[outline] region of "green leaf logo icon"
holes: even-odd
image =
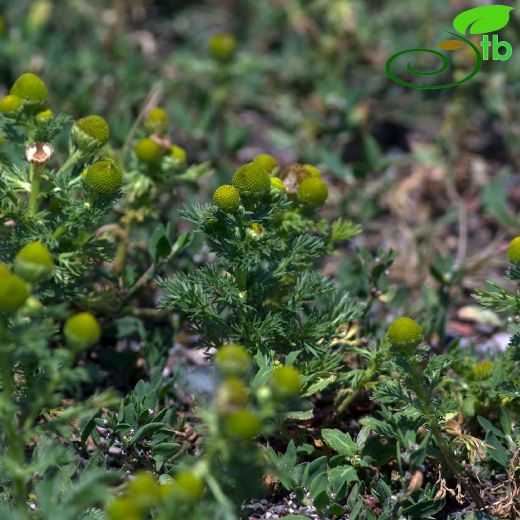
[[[492,5],[473,8],[460,13],[453,21],[453,27],[461,34],[465,35],[469,28],[469,34],[484,34],[494,32],[506,26],[509,21],[510,13],[513,8],[508,6],[498,5]]]

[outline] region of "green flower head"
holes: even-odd
[[[320,178],[321,178],[321,174],[320,170],[316,167],[312,165],[308,164],[301,165],[305,170],[311,174],[311,177]]]
[[[423,339],[423,329],[416,321],[408,317],[401,317],[392,322],[387,332],[387,337],[392,347],[401,352],[408,353],[412,351]]]
[[[249,391],[244,382],[239,377],[229,377],[222,382],[218,388],[215,400],[217,410],[223,415],[228,414],[236,410],[245,408],[249,403]]]
[[[31,73],[24,73],[14,83],[10,90],[10,94],[19,97],[25,104],[37,107],[39,107],[43,105],[47,99],[48,95],[48,91],[44,83],[38,75]]]
[[[264,167],[254,162],[249,162],[238,169],[233,176],[232,183],[239,191],[241,193],[257,196],[269,190],[270,186],[270,178],[268,173]]]
[[[310,177],[303,180],[300,184],[297,191],[298,197],[302,202],[310,206],[317,207],[322,206],[328,198],[328,188],[326,183],[321,178],[315,177]]]
[[[172,157],[178,161],[183,164],[185,164],[187,160],[187,155],[185,149],[177,145],[172,145],[170,149],[170,153]]]
[[[234,186],[230,185],[221,185],[215,192],[213,196],[213,203],[222,211],[228,213],[233,213],[237,211],[240,205],[240,193]]]
[[[90,115],[77,120],[74,124],[72,130],[72,136],[79,149],[86,152],[92,152],[97,150],[103,146],[108,142],[110,135],[109,127],[105,119],[98,115]]]
[[[150,110],[147,115],[145,119],[144,124],[146,130],[151,133],[156,133],[160,134],[164,132],[168,126],[170,120],[168,115],[164,109],[157,107]]]
[[[277,168],[278,164],[277,160],[271,155],[265,153],[261,153],[252,161],[264,169],[268,172],[270,172],[276,168]]]
[[[0,112],[8,117],[15,117],[21,112],[22,106],[22,100],[18,96],[12,95],[7,95],[0,100]]]
[[[215,365],[224,376],[245,376],[251,370],[251,356],[243,346],[235,344],[221,346],[214,358]]]
[[[52,110],[49,108],[42,110],[36,114],[36,118],[38,122],[43,122],[52,119],[54,115]]]
[[[139,160],[143,162],[151,163],[156,162],[160,159],[163,154],[163,149],[154,139],[146,137],[141,139],[136,145],[134,149],[135,153]]]
[[[261,422],[258,416],[249,410],[245,409],[234,412],[225,419],[225,428],[230,435],[244,441],[251,441],[257,436],[258,436],[261,430]]]
[[[108,195],[117,193],[121,189],[123,182],[123,176],[121,171],[111,160],[102,160],[95,163],[83,172],[83,175],[86,182],[93,190],[101,194]]]
[[[29,282],[33,283],[50,274],[54,265],[52,257],[46,246],[40,242],[33,242],[24,246],[17,254],[14,261],[14,269],[17,274]]]
[[[186,470],[180,472],[175,475],[172,482],[166,485],[164,491],[166,496],[170,495],[181,502],[188,503],[193,503],[200,500],[205,490],[205,483],[201,476],[194,471],[190,470]]]
[[[91,347],[99,341],[101,334],[101,330],[98,320],[89,312],[80,312],[67,319],[64,326],[63,332],[68,345],[75,349],[81,350]]]
[[[515,238],[510,242],[507,252],[507,255],[510,262],[514,264],[520,264],[520,236]]]
[[[486,360],[487,361],[482,361],[478,363],[473,367],[473,371],[476,378],[480,380],[488,378],[491,374],[494,366],[492,361]]]
[[[5,311],[15,311],[22,307],[29,296],[29,288],[26,282],[19,276],[10,274],[10,275],[2,277],[0,281],[0,310]]]
[[[299,394],[301,387],[301,376],[298,370],[291,366],[281,366],[273,370],[271,377],[271,385],[274,395],[280,398],[288,398],[293,397]]]
[[[223,61],[230,59],[233,55],[236,49],[237,43],[236,39],[233,34],[227,33],[222,33],[213,36],[210,40],[208,44],[208,49],[211,55],[216,59]]]

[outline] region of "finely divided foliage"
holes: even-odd
[[[453,289],[462,284],[465,269],[442,258],[430,267],[437,293],[422,307],[394,285],[389,272],[398,253],[364,247],[361,227],[349,219],[332,217],[335,184],[314,165],[294,163],[282,167],[273,156],[263,153],[244,164],[215,173],[208,162],[190,163],[190,154],[172,140],[169,112],[147,101],[118,149],[111,141],[112,129],[100,115],[87,115],[75,121],[47,108],[48,91],[41,77],[24,73],[0,103],[0,130],[4,139],[0,161],[0,519],[192,520],[258,518],[270,504],[286,517],[359,520],[436,519],[503,519],[520,517],[518,471],[520,435],[517,423],[520,388],[520,270],[519,237],[509,244],[507,286],[494,281],[474,296],[496,322],[507,317],[511,335],[506,353],[487,360],[446,333]],[[208,44],[216,83],[227,86],[237,53],[237,40],[231,34],[218,34]],[[229,100],[214,100],[216,115]],[[211,196],[204,188],[225,180]],[[347,259],[340,265],[334,256],[339,250]]]

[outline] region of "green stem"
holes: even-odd
[[[11,476],[13,488],[13,494],[16,508],[19,512],[20,518],[24,520],[29,519],[26,503],[28,494],[27,487],[23,471],[25,463],[23,437],[18,434],[15,409],[14,394],[15,382],[13,376],[11,366],[8,357],[4,351],[0,355],[0,371],[2,379],[3,389],[2,396],[6,404],[7,413],[7,417],[3,422],[3,426],[7,451],[17,469]]]
[[[436,441],[442,456],[444,463],[466,490],[480,509],[485,509],[485,504],[477,491],[467,477],[463,472],[464,470],[462,466],[455,458],[451,449],[446,442],[438,423],[437,418],[433,410],[430,399],[427,395],[421,380],[417,364],[412,360],[410,360],[410,377],[419,402],[430,429]]]
[[[52,239],[53,238],[56,240],[61,237],[61,236],[65,231],[65,226],[61,225],[55,229],[55,230],[52,235]]]
[[[235,277],[238,287],[241,291],[244,291],[247,287],[247,271],[243,269],[236,269],[235,272]]]
[[[32,165],[31,186],[31,190],[29,198],[28,206],[29,212],[29,216],[33,217],[38,211],[39,207],[39,200],[41,181],[41,177],[44,171],[43,165]]]
[[[56,173],[56,177],[60,176],[62,174],[66,171],[73,167],[77,162],[83,158],[83,154],[80,149],[75,149],[69,156],[66,160]]]
[[[225,512],[227,518],[235,518],[233,505],[230,500],[226,497],[216,479],[211,475],[209,471],[206,471],[204,475],[205,480],[207,484],[213,495],[217,501],[222,507]]]
[[[121,273],[125,265],[129,246],[130,242],[130,238],[133,228],[132,221],[128,221],[124,228],[124,237],[120,241],[117,247],[114,261],[112,269],[112,273],[117,276]]]

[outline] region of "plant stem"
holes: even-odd
[[[480,495],[464,473],[464,469],[460,463],[456,460],[451,449],[446,442],[439,426],[429,398],[426,393],[420,377],[417,364],[412,359],[409,362],[411,368],[410,375],[411,381],[430,429],[436,441],[445,464],[474,500],[477,506],[481,509],[485,509],[485,504]]]
[[[247,273],[248,272],[243,269],[236,269],[235,272],[235,278],[237,282],[238,288],[242,291],[246,289],[247,285]]]
[[[221,505],[225,512],[226,518],[234,518],[234,509],[232,504],[230,500],[226,497],[215,478],[207,470],[204,475],[207,484],[213,495],[217,501]]]
[[[83,157],[83,153],[78,149],[75,149],[69,156],[63,164],[58,170],[55,175],[56,175],[56,177],[60,176],[61,174],[71,168]]]
[[[112,273],[117,276],[120,275],[125,265],[129,246],[130,242],[130,238],[132,231],[133,226],[131,220],[129,220],[124,227],[124,237],[120,241],[117,247],[115,257],[112,268]]]
[[[26,507],[27,494],[28,496],[25,478],[23,471],[25,463],[23,437],[17,433],[14,397],[14,390],[15,384],[9,360],[5,352],[0,352],[0,370],[3,388],[2,397],[6,405],[7,414],[3,421],[3,428],[7,450],[17,470],[13,472],[11,476],[13,488],[13,494],[16,508],[22,520],[30,519]]]
[[[65,231],[65,226],[61,225],[55,229],[55,230],[52,235],[52,239],[53,237],[56,241]]]
[[[32,169],[31,184],[31,190],[29,198],[28,206],[29,212],[29,216],[33,217],[38,211],[39,207],[39,199],[40,191],[41,177],[44,171],[43,165],[34,165]]]

